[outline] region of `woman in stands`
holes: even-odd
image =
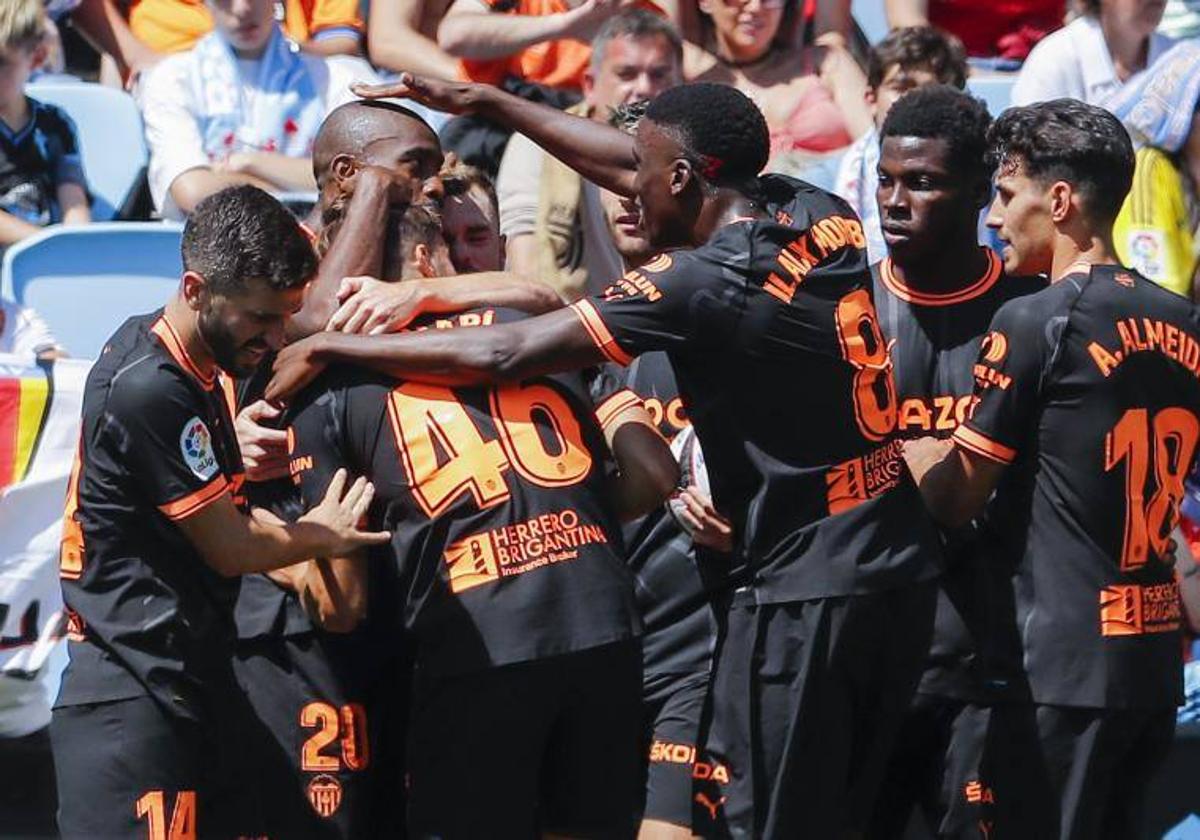
[[[806,158],[840,149],[871,127],[871,115],[864,100],[865,76],[850,54],[840,34],[824,34],[814,41],[795,48],[795,33],[800,16],[797,0],[697,0],[702,30],[701,49],[689,49],[685,57],[685,72],[689,79],[730,84],[752,98],[764,112],[771,134],[771,169],[777,171],[798,169]]]

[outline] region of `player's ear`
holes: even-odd
[[[339,153],[331,160],[330,169],[340,193],[349,191],[344,187],[354,176],[358,168],[354,159],[350,154]]]
[[[1053,183],[1049,189],[1050,211],[1051,219],[1056,223],[1062,223],[1072,212],[1079,213],[1082,209],[1079,204],[1080,196],[1068,182],[1059,180]]]
[[[670,186],[672,195],[679,195],[692,183],[696,180],[697,174],[694,170],[692,163],[685,159],[679,158],[674,161],[672,168]]]
[[[437,277],[437,273],[432,263],[430,248],[424,243],[418,243],[415,247],[413,253],[413,261],[420,275],[425,278]]]
[[[188,270],[184,273],[181,282],[183,296],[190,309],[198,312],[202,307],[202,301],[208,290],[205,278],[197,272]]]

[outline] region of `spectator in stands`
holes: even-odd
[[[873,112],[873,127],[855,142],[843,157],[833,191],[848,202],[862,220],[867,239],[869,258],[872,263],[885,258],[887,251],[881,229],[876,194],[878,185],[879,131],[893,103],[911,89],[939,83],[964,89],[968,70],[963,45],[956,37],[928,25],[894,30],[869,52],[866,99]]]
[[[518,134],[508,144],[497,180],[501,230],[507,238],[507,265],[514,273],[546,282],[567,300],[600,291],[623,272],[621,260],[610,238],[597,187]],[[649,99],[681,81],[682,47],[678,33],[668,21],[649,12],[637,9],[625,12],[606,23],[593,44],[589,69],[584,80],[584,100],[571,112],[605,123],[616,106]]]
[[[443,170],[442,179],[445,194],[442,204],[442,231],[449,249],[450,260],[458,273],[471,273],[501,271],[505,268],[505,237],[500,234],[498,197],[492,181],[486,174],[477,168],[455,163]]]
[[[1012,91],[1012,104],[1020,106],[1059,98],[1072,98],[1098,105],[1118,90],[1126,81],[1152,64],[1175,43],[1172,38],[1156,32],[1164,11],[1164,0],[1084,0],[1084,12],[1063,28],[1049,36],[1032,51],[1021,70]]]
[[[798,47],[793,44],[791,17],[799,13],[799,4],[785,0],[698,0],[706,29],[702,50],[689,50],[685,70],[688,79],[732,85],[753,99],[763,112],[771,132],[771,171],[802,169],[804,157],[844,148],[871,126],[871,115],[864,98],[866,78],[838,35],[821,36],[816,43]]]
[[[69,15],[74,28],[80,32],[101,52],[111,56],[115,61],[119,71],[124,77],[131,78],[147,71],[161,59],[162,55],[137,38],[130,29],[122,7],[117,0],[46,0],[45,4],[48,16],[57,21]]]
[[[439,26],[450,5],[450,0],[371,0],[367,34],[368,52],[372,63],[378,67],[397,72],[407,72],[444,78],[455,78],[459,72],[459,60],[440,47],[437,40]]]
[[[1042,38],[1061,27],[1066,13],[1066,3],[1062,0],[885,0],[888,22],[891,28],[931,25],[957,36],[964,44],[968,54],[973,57],[996,57],[1022,61]]]
[[[64,113],[56,107],[35,101],[24,94],[24,86],[33,70],[44,57],[45,14],[40,0],[6,0],[0,6],[0,246],[10,245],[36,233],[45,225],[60,222],[74,224],[90,222],[90,215],[86,187],[74,125]]]
[[[0,354],[9,354],[35,357],[39,359],[58,358],[66,355],[47,325],[32,309],[20,306],[16,302],[0,297]]]
[[[217,28],[191,50],[167,58],[145,78],[139,94],[151,156],[149,175],[152,198],[165,217],[178,217],[189,212],[201,199],[230,185],[248,183],[273,191],[310,191],[316,187],[310,161],[315,136],[325,114],[350,96],[347,88],[353,80],[373,77],[365,62],[343,56],[325,58],[297,53],[274,20],[272,0],[209,0]]]
[[[358,0],[286,0],[280,4],[283,10],[281,25],[286,37],[302,45],[305,51],[320,55],[358,55],[361,51],[364,26],[360,16]],[[129,26],[133,34],[150,49],[162,55],[190,50],[214,28],[214,16],[204,0],[133,0],[129,6]]]
[[[1197,234],[1200,212],[1196,198],[1200,182],[1200,115],[1196,114],[1200,97],[1200,43],[1189,41],[1178,44],[1151,68],[1103,104],[1125,123],[1137,150],[1134,182],[1114,226],[1114,246],[1123,264],[1133,267],[1146,277],[1190,299],[1196,292],[1194,281],[1197,267]]]

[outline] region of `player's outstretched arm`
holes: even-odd
[[[905,456],[926,506],[937,521],[949,528],[956,529],[965,526],[981,513],[1005,470],[1006,465],[945,441],[926,439],[908,442],[905,447]]]
[[[337,294],[342,303],[329,320],[327,330],[364,334],[378,334],[399,331],[422,314],[449,314],[482,307],[505,307],[532,314],[541,314],[564,307],[565,303],[550,286],[506,272],[484,272],[443,278],[418,279],[399,283],[385,283],[371,277],[345,277]]]
[[[353,85],[352,91],[363,98],[408,98],[435,109],[456,114],[473,113],[504,125],[525,135],[568,166],[599,186],[621,195],[633,196],[636,165],[633,137],[620,130],[511,95],[490,85],[444,80],[404,73],[398,81],[381,85]]]
[[[373,485],[360,477],[347,489],[347,471],[339,469],[322,501],[293,524],[283,526],[273,525],[242,514],[227,493],[178,523],[185,535],[212,569],[227,577],[269,571],[316,557],[342,557],[368,545],[386,542],[390,537],[389,532],[367,532],[359,530],[358,525],[373,498]]]
[[[507,324],[467,330],[438,330],[374,336],[324,332],[283,348],[275,360],[273,377],[266,390],[266,400],[276,404],[287,401],[315,379],[328,365],[339,362],[369,367],[392,377],[426,383],[451,386],[516,381],[540,375],[581,369],[607,360],[573,310],[563,309],[543,315]]]

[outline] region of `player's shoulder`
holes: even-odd
[[[777,222],[788,227],[804,229],[823,218],[831,216],[846,216],[857,218],[850,206],[844,199],[813,184],[780,174],[767,174],[759,177],[760,188],[766,203],[766,209]]]
[[[1047,289],[1049,285],[1047,278],[1040,275],[1011,275],[1003,271],[993,289],[1005,300],[1010,300],[1041,292]]]
[[[1086,275],[1069,275],[1056,282],[1043,285],[1027,294],[1014,296],[1003,303],[997,311],[996,318],[1012,325],[1044,325],[1047,320],[1058,315],[1066,314],[1082,293],[1088,282]]]
[[[150,330],[159,318],[156,314],[135,316],[127,320],[107,342],[89,376],[89,387],[104,390],[108,411],[137,416],[144,413],[152,416],[154,411],[170,403],[199,403],[199,384],[191,374],[182,370]]]

